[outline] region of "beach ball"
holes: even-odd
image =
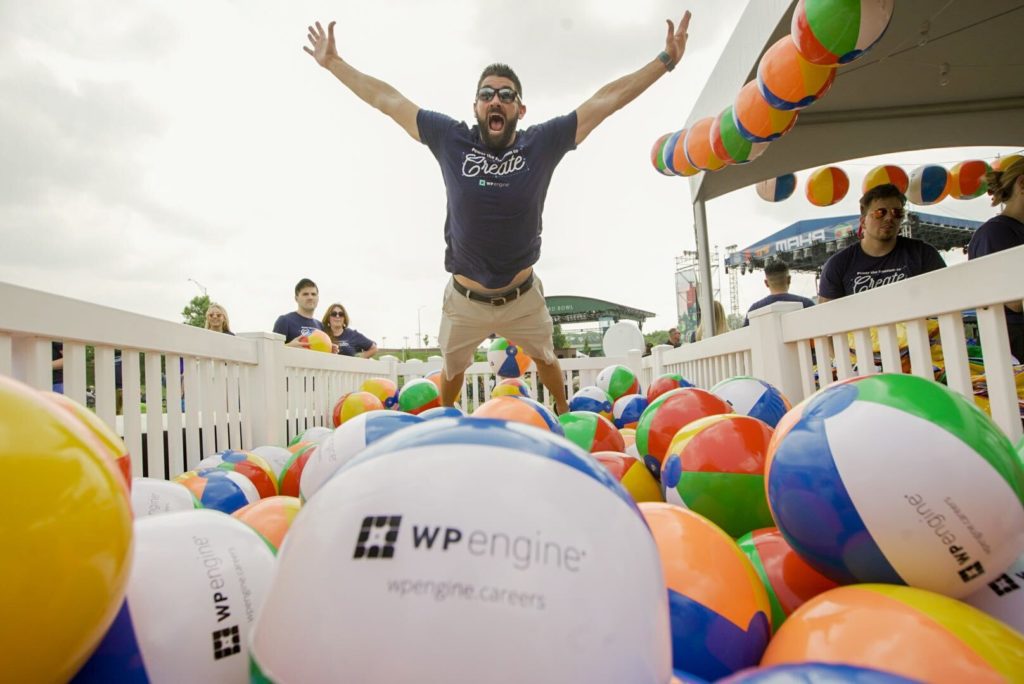
[[[536,369],[532,360],[519,345],[514,344],[503,338],[496,338],[491,345],[486,355],[492,371],[495,375],[505,378],[521,377],[525,372]]]
[[[673,389],[677,389],[681,387],[693,387],[691,383],[680,375],[675,373],[666,373],[654,379],[651,383],[647,390],[646,396],[649,403],[653,401],[660,395]]]
[[[384,410],[384,406],[380,399],[371,392],[362,390],[343,395],[338,401],[333,409],[334,423],[336,428],[355,417],[367,412]],[[429,381],[419,380],[432,385]],[[438,393],[435,387],[434,392]]]
[[[250,479],[241,473],[217,468],[203,468],[205,469],[188,471],[176,477],[173,481],[183,485],[192,493],[201,504],[203,508],[212,509],[230,514],[239,508],[260,499],[259,492]]]
[[[596,413],[585,411],[569,412],[556,417],[563,429],[565,437],[588,452],[603,451],[622,452],[626,449],[622,436],[612,422]]]
[[[992,169],[996,171],[1005,172],[1022,160],[1024,156],[1017,154],[1011,154],[995,159],[992,163]]]
[[[948,195],[950,187],[948,171],[941,165],[923,165],[914,169],[910,176],[909,185],[906,194],[908,201],[917,205],[929,205],[938,203]]]
[[[62,394],[42,390],[41,395],[75,416],[83,425],[104,446],[106,455],[114,464],[116,469],[122,474],[126,487],[130,486],[132,480],[130,455],[124,442],[111,428],[90,409]]]
[[[764,486],[764,466],[772,429],[758,419],[734,414],[720,414],[697,419],[678,430],[670,444],[662,467],[661,480],[666,487],[675,487],[688,508],[708,518],[736,539],[754,529],[774,525],[767,503]]]
[[[862,184],[862,194],[866,193],[871,189],[879,185],[888,184],[895,185],[902,193],[906,194],[909,186],[909,178],[906,173],[901,167],[893,165],[880,165],[870,170],[864,177]]]
[[[364,450],[367,446],[404,428],[423,422],[421,416],[395,411],[380,411],[362,414],[345,423],[336,430],[332,436],[313,451],[302,470],[300,477],[300,494],[303,501],[310,499],[337,470]]]
[[[494,396],[520,396],[532,398],[532,390],[524,378],[505,378],[497,382],[491,393]]]
[[[811,63],[823,65],[846,64],[858,58],[880,39],[888,27],[896,0],[798,0],[792,16],[791,31],[792,40],[802,56]]]
[[[673,667],[711,681],[758,664],[771,636],[770,607],[766,592],[752,565],[731,538],[718,527],[699,514],[665,503],[645,502],[638,505],[646,520],[657,546],[668,591],[672,641]]]
[[[439,406],[424,411],[417,415],[418,418],[425,420],[443,417],[459,417],[467,415],[463,409],[457,406]]]
[[[253,529],[276,555],[287,533],[301,506],[301,500],[295,497],[276,495],[247,505],[234,512],[232,516],[243,522]]]
[[[309,349],[320,352],[332,353],[333,342],[328,334],[321,330],[313,330],[307,337]]]
[[[635,373],[627,366],[620,364],[615,364],[604,368],[597,376],[595,383],[598,388],[604,391],[612,402],[627,394],[634,394],[640,391],[639,381]]]
[[[671,132],[658,137],[651,149],[651,162],[656,171],[663,175],[670,176],[676,175],[671,168],[668,168],[664,159],[664,149],[666,141],[673,135]]]
[[[709,133],[711,148],[717,158],[727,165],[742,164],[752,161],[761,155],[767,147],[768,143],[752,143],[740,134],[733,118],[733,109],[731,105],[723,110],[713,121]]]
[[[881,374],[860,377],[822,389],[793,408],[780,422],[770,445],[766,473],[769,504],[778,528],[790,544],[814,568],[839,583],[870,582],[905,584],[960,598],[974,592],[1005,571],[1024,549],[1024,468],[1003,432],[967,399],[936,382],[913,375]]]
[[[613,405],[613,422],[616,428],[635,428],[643,412],[649,404],[646,396],[642,394],[637,393],[624,395],[618,398]]]
[[[844,664],[877,669],[908,677],[916,681],[935,682],[941,681],[982,683],[1018,681],[1024,669],[1024,636],[977,609],[942,595],[915,588],[882,584],[863,584],[836,588],[809,600],[789,617],[769,644],[761,664],[772,665],[810,661]]]
[[[641,460],[621,452],[611,451],[599,451],[591,453],[593,457],[615,477],[637,503],[644,501],[664,501],[664,497],[658,483],[647,469]]]
[[[692,165],[686,157],[685,148],[685,142],[687,129],[683,129],[674,133],[666,140],[665,145],[664,157],[667,168],[672,171],[674,175],[686,177],[694,175],[700,172],[700,169]]]
[[[988,189],[986,175],[993,169],[983,160],[966,160],[952,166],[949,172],[949,196],[955,199],[963,200],[976,198],[986,193]]]
[[[256,488],[260,498],[277,495],[277,481],[270,466],[262,457],[254,453],[228,449],[203,459],[196,465],[196,470],[207,468],[217,468],[222,470],[238,472],[250,480]],[[327,435],[332,434],[329,430]]]
[[[203,507],[189,489],[182,484],[161,479],[145,477],[137,477],[132,480],[131,501],[132,511],[136,519],[152,515],[156,515],[180,511],[192,510]]]
[[[594,385],[581,387],[569,401],[569,407],[571,411],[590,411],[601,415],[608,419],[612,419],[613,402],[606,391]]]
[[[125,597],[113,625],[73,682],[215,682],[240,683],[249,681],[248,637],[269,589],[274,567],[274,553],[259,535],[241,521],[214,511],[199,510],[142,518],[136,521],[133,566]]]
[[[756,80],[752,80],[741,88],[733,104],[733,119],[737,130],[741,136],[754,143],[764,143],[777,139],[792,129],[797,119],[797,110],[783,110],[772,107],[760,92]]]
[[[285,465],[292,457],[293,453],[284,447],[269,445],[262,445],[251,450],[251,452],[263,458],[270,468],[276,480],[280,481],[280,474]]]
[[[116,616],[130,572],[132,541],[132,509],[123,475],[110,458],[108,448],[74,416],[24,384],[0,374],[0,455],[5,493],[0,502],[3,549],[0,565],[0,602],[5,627],[0,657],[0,673],[10,682],[67,681],[84,662]]]
[[[737,376],[722,381],[711,387],[710,391],[727,402],[737,414],[745,415],[759,419],[774,429],[779,421],[792,407],[789,401],[779,390],[769,383],[749,376]]]
[[[292,456],[282,469],[279,478],[279,494],[287,496],[300,497],[300,484],[303,470],[314,452],[320,447],[311,443],[300,443],[292,447]]]
[[[429,380],[422,378],[407,381],[399,391],[398,409],[401,411],[415,415],[421,412],[441,405],[440,392],[435,384]]]
[[[710,142],[710,129],[715,117],[705,117],[692,124],[686,132],[683,147],[686,158],[690,165],[698,169],[709,171],[715,171],[723,167],[724,163],[713,152]]]
[[[396,408],[398,389],[396,382],[388,378],[378,377],[366,379],[360,386],[359,391],[369,392],[378,398],[386,409]]]
[[[635,444],[635,428],[621,428],[619,431],[626,445],[627,449]]]
[[[919,680],[907,678],[877,669],[860,667],[842,664],[809,662],[765,667],[749,668],[718,681],[717,684],[903,684],[920,684]]]
[[[757,76],[758,89],[769,105],[779,110],[801,109],[812,104],[826,94],[833,84],[836,74],[836,67],[811,63],[800,55],[791,37],[787,35],[775,42],[762,56],[758,65]]]
[[[308,428],[297,436],[293,441],[293,443],[303,441],[318,443],[328,436],[333,432],[333,428],[322,426],[314,426]]]
[[[811,173],[807,181],[805,189],[807,199],[813,204],[820,207],[829,206],[837,203],[845,197],[849,188],[849,180],[847,175],[842,169],[832,166],[826,166],[818,169]]]
[[[773,629],[777,631],[788,616],[813,597],[837,586],[835,582],[822,575],[806,563],[791,547],[775,526],[750,531],[737,540],[739,547],[752,562],[768,594],[772,610]]]
[[[764,200],[770,202],[778,202],[786,200],[794,193],[797,182],[795,174],[789,173],[777,177],[764,180],[759,182],[755,185],[755,189],[759,197]]]
[[[472,417],[493,418],[530,425],[563,436],[564,431],[557,417],[551,409],[532,399],[524,397],[508,396],[499,396],[491,399],[480,405],[473,413]]]
[[[1001,621],[1024,635],[1024,554],[1021,554],[1016,560],[1003,574],[995,578],[985,586],[962,599],[966,603]]]
[[[661,395],[647,406],[636,427],[636,448],[655,477],[660,478],[662,463],[666,456],[672,439],[679,430],[699,418],[711,415],[732,413],[732,409],[725,401],[705,390],[693,387],[672,390]]]
[[[671,663],[667,597],[656,546],[628,493],[586,453],[565,439],[516,423],[473,417],[427,420],[369,447],[335,476],[304,507],[281,550],[270,594],[258,617],[251,652],[254,681],[427,682],[668,682]],[[600,620],[581,607],[591,604],[600,596]],[[313,629],[296,629],[296,615]]]

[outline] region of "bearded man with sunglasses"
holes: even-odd
[[[686,11],[676,30],[669,20],[664,50],[640,69],[607,84],[574,111],[520,131],[517,122],[526,115],[522,86],[515,72],[504,63],[486,67],[478,81],[474,102],[475,127],[418,107],[390,85],[354,69],[337,54],[333,21],[325,31],[319,22],[307,28],[310,47],[302,48],[358,97],[390,117],[414,139],[427,145],[441,166],[447,197],[445,269],[452,274],[444,293],[439,341],[443,357],[442,404],[453,406],[477,346],[493,332],[519,345],[536,363],[539,376],[560,414],[568,410],[562,373],[552,342],[553,321],[546,307],[542,285],[532,269],[540,254],[543,206],[553,171],[564,155],[582,142],[598,124],[641,94],[679,61],[685,50],[690,13]]]
[[[920,240],[901,236],[899,232],[905,212],[906,197],[894,184],[883,184],[870,189],[860,200],[860,227],[862,234],[861,241],[834,254],[823,266],[819,283],[819,302],[824,302],[871,289],[945,267],[945,262],[934,247]]]

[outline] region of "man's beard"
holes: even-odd
[[[487,124],[491,113],[489,111],[485,118],[481,119],[478,115],[477,120],[482,141],[489,148],[495,150],[504,150],[510,146],[516,134],[517,118],[509,119],[505,119],[505,124],[500,132],[492,132]]]

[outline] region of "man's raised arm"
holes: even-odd
[[[675,29],[671,20],[667,20],[667,36],[664,52],[640,69],[633,73],[620,78],[604,86],[588,100],[577,108],[577,131],[575,140],[576,144],[581,143],[597,125],[613,113],[629,103],[648,88],[667,71],[671,71],[683,56],[688,36],[687,31],[691,16],[688,10],[679,22],[678,30]]]
[[[308,39],[312,48],[304,46],[303,50],[315,58],[318,64],[328,70],[343,84],[362,100],[390,117],[404,129],[414,140],[420,140],[417,122],[419,107],[410,101],[391,85],[357,70],[340,58],[336,49],[334,30],[335,21],[331,21],[325,34],[320,22],[308,27]]]

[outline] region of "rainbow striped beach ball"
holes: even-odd
[[[740,135],[752,142],[759,143],[769,142],[782,136],[795,126],[798,114],[797,110],[783,110],[772,107],[761,93],[756,80],[752,80],[741,88],[733,104],[733,112],[734,122]]]
[[[595,384],[608,395],[612,402],[625,395],[639,393],[640,389],[639,381],[635,373],[625,365],[618,364],[605,367],[598,375]]]
[[[493,372],[503,378],[512,378],[519,377],[528,371],[533,369],[533,361],[523,350],[520,346],[510,342],[504,338],[496,338],[492,343],[487,354],[487,358]]]
[[[797,181],[795,174],[789,173],[777,177],[764,180],[757,183],[755,189],[759,197],[764,200],[770,202],[779,202],[788,199],[794,192],[796,187]]]
[[[777,526],[790,544],[811,566],[839,583],[874,582],[913,586],[956,597],[967,596],[1003,573],[1024,549],[1024,464],[1017,457],[1009,440],[984,413],[962,396],[933,381],[912,375],[881,374],[856,378],[822,389],[789,411],[775,430],[765,466],[769,504]]]
[[[641,393],[623,395],[613,403],[613,422],[615,426],[620,429],[625,428],[635,428],[639,421],[640,417],[649,404],[647,397]]]
[[[440,391],[434,382],[425,378],[417,378],[405,383],[399,391],[398,398],[398,410],[415,415],[427,410],[441,405]]]
[[[238,472],[222,470],[217,468],[206,468],[199,471],[189,471],[177,477],[174,481],[184,485],[205,508],[217,510],[229,514],[242,507],[260,499],[257,489],[247,477]]]
[[[791,32],[792,40],[803,57],[812,63],[825,65],[846,64],[858,58],[880,39],[889,26],[896,0],[799,0],[792,15]]]
[[[821,207],[830,206],[839,202],[846,196],[849,188],[849,180],[847,175],[840,167],[829,166],[818,169],[811,173],[807,181],[805,190],[807,198],[813,205]]]
[[[833,84],[837,69],[833,66],[814,64],[801,57],[789,35],[782,37],[765,52],[758,65],[757,80],[759,90],[769,105],[780,110],[801,109],[812,104],[826,94]]]
[[[566,438],[589,453],[601,451],[624,452],[626,447],[622,436],[612,422],[596,413],[585,411],[570,412],[558,416],[558,421],[562,427]]]
[[[885,184],[894,184],[904,195],[907,191],[909,186],[909,178],[905,171],[900,167],[895,165],[880,165],[872,169],[865,174],[862,184],[862,194],[867,192],[874,187]]]
[[[670,176],[675,175],[671,169],[667,167],[664,158],[664,152],[666,143],[673,134],[671,133],[666,133],[657,138],[651,148],[650,157],[652,165],[657,172],[663,175]]]
[[[811,599],[789,617],[769,644],[760,665],[771,666],[785,663],[828,662],[877,669],[924,682],[958,682],[987,683],[1019,681],[1024,670],[1024,636],[971,606],[925,590],[882,584],[863,584],[835,588]]]
[[[774,429],[780,420],[792,407],[791,403],[779,390],[769,383],[759,379],[747,376],[737,376],[722,381],[711,387],[710,391],[730,404],[736,413],[759,419]]]
[[[663,158],[665,166],[677,176],[693,176],[701,171],[692,165],[686,157],[684,146],[687,133],[685,128],[670,135],[664,144]]]
[[[583,387],[575,393],[569,401],[569,407],[571,411],[590,411],[601,415],[612,420],[613,402],[606,391],[593,385]]]
[[[753,143],[740,135],[733,117],[733,109],[731,105],[723,110],[713,121],[709,133],[711,146],[715,156],[728,165],[749,163],[761,155],[767,147],[769,143]]]
[[[910,176],[909,185],[906,195],[909,202],[918,205],[929,205],[938,203],[949,194],[950,186],[949,172],[941,165],[923,165],[914,169]]]
[[[953,165],[949,172],[950,179],[949,196],[955,199],[965,200],[979,197],[987,192],[988,186],[986,174],[992,170],[988,163],[982,160],[966,160]]]

